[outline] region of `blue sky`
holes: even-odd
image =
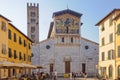
[[[98,42],[98,27],[97,27],[94,25],[110,12],[115,8],[120,8],[120,0],[0,0],[0,14],[1,14],[11,20],[13,25],[14,25],[25,34],[27,35],[27,2],[32,3],[39,3],[39,17],[40,37],[40,41],[46,39],[47,37],[48,32],[50,24],[50,23],[52,20],[52,16],[53,12],[56,12],[62,10],[67,9],[67,4],[69,8],[69,9],[83,14],[82,18],[81,16],[81,20],[83,23],[83,25],[81,29],[81,35],[86,38],[96,42]]]

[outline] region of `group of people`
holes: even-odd
[[[83,72],[77,73],[72,72],[68,75],[70,76],[70,80],[74,80],[72,79],[76,80],[74,79],[79,76],[80,77],[84,77],[85,80],[86,80],[87,76],[87,73],[84,72],[83,74]],[[51,80],[57,80],[57,75],[58,77],[56,69],[53,74],[53,79]]]
[[[79,77],[84,77],[85,80],[87,77],[87,73],[82,73],[84,72],[77,73],[71,72],[70,75],[70,80],[72,80],[74,77],[74,80],[75,80],[76,77],[81,76]]]
[[[55,71],[50,73],[50,74],[42,72],[40,73],[32,73],[32,76],[36,77],[32,80],[58,80],[57,77],[58,79],[58,74],[56,70]],[[86,80],[87,76],[87,73],[80,72],[80,73],[71,72],[69,75],[70,79],[71,80],[75,80],[77,76],[78,77],[84,77],[85,80]]]

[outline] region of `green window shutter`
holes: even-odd
[[[118,46],[118,57],[120,57],[120,46]]]
[[[120,35],[120,24],[118,24],[117,27],[117,34]]]

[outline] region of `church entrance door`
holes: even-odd
[[[70,73],[70,61],[65,61],[65,73]]]
[[[85,63],[82,63],[82,71],[84,74],[86,70],[85,69],[86,66]]]
[[[53,64],[50,64],[50,72],[53,72]]]

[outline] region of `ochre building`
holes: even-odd
[[[19,73],[20,74],[25,74],[29,73],[31,68],[29,67],[33,67],[29,64],[31,64],[32,51],[31,50],[32,41],[18,29],[12,24],[10,20],[5,17],[1,15],[0,16],[0,79],[11,77],[11,78],[13,77],[17,77]]]

